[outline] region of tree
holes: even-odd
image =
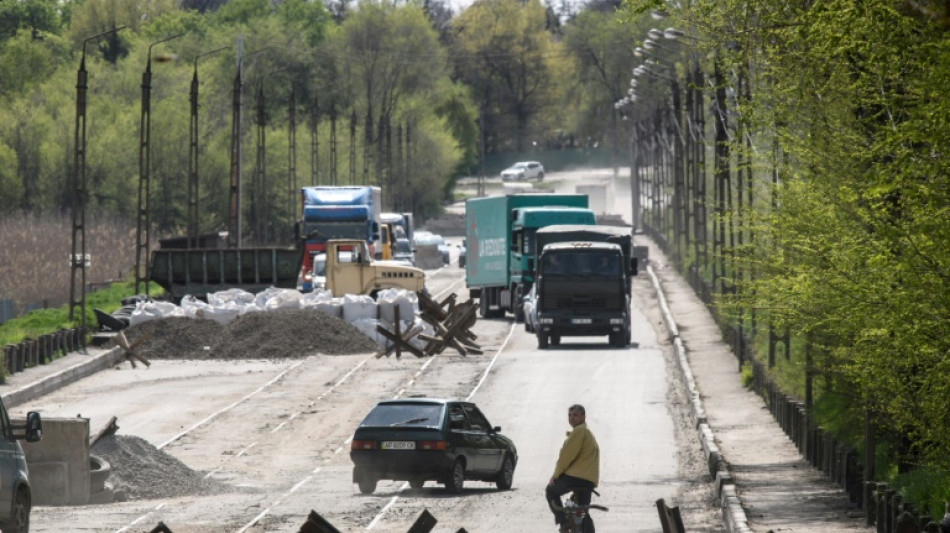
[[[585,10],[572,19],[564,28],[564,48],[571,58],[576,76],[572,77],[568,92],[570,100],[564,108],[571,110],[571,130],[582,136],[598,139],[609,137],[616,156],[619,152],[618,116],[613,104],[625,95],[629,86],[630,74],[635,64],[630,48],[646,33],[645,23],[622,22],[616,12],[604,10]]]
[[[456,77],[471,87],[475,98],[479,102],[481,119],[488,141],[487,151],[511,149],[524,151],[533,139],[542,138],[552,119],[558,86],[555,65],[561,50],[546,30],[547,20],[545,8],[536,0],[521,3],[514,0],[479,0],[463,12],[453,24],[454,34],[451,47]]]

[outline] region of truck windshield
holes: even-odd
[[[616,252],[602,251],[566,251],[546,253],[542,262],[542,275],[555,276],[578,276],[615,277],[621,275],[621,262],[620,257]]]

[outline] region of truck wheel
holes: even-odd
[[[483,292],[479,298],[479,313],[482,318],[487,318],[489,315],[489,310],[488,306],[487,295]]]
[[[624,339],[624,332],[611,332],[609,335],[609,342],[612,346],[621,348],[625,346]]]
[[[552,334],[551,337],[551,344],[555,346],[561,345],[560,344],[561,340],[561,336],[560,335]]]
[[[15,533],[27,533],[29,529],[31,506],[31,498],[26,488],[19,488],[16,493],[12,513],[9,522],[5,524],[3,531],[9,531]]]
[[[629,327],[625,329],[625,346],[629,346],[630,345],[632,340],[632,336],[630,328]]]
[[[516,287],[514,291],[513,306],[512,312],[516,323],[521,323],[525,321],[524,309],[523,308],[524,299],[521,287]]]
[[[542,332],[539,332],[537,336],[538,338],[538,349],[546,349],[548,346],[548,335]]]

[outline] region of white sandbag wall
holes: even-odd
[[[319,290],[304,294],[292,289],[280,289],[271,287],[255,295],[240,289],[231,289],[208,294],[206,303],[190,295],[183,297],[180,306],[167,302],[146,301],[137,303],[130,316],[130,326],[156,319],[175,316],[210,319],[225,325],[244,313],[262,312],[286,309],[315,309],[340,318],[354,326],[383,347],[389,347],[392,343],[377,332],[376,327],[382,319],[388,327],[395,323],[395,308],[399,308],[401,332],[418,323],[426,333],[433,334],[431,326],[418,318],[418,296],[413,292],[400,289],[386,289],[379,292],[377,301],[366,295],[347,295],[335,299],[329,291]],[[422,349],[425,343],[415,338],[412,343]]]

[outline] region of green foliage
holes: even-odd
[[[740,381],[743,386],[747,388],[751,388],[753,384],[754,380],[754,373],[752,364],[748,362],[744,362],[740,369]]]
[[[618,127],[614,103],[625,95],[629,87],[630,74],[637,58],[631,54],[631,45],[647,31],[646,20],[621,21],[616,13],[600,11],[584,11],[574,18],[564,31],[564,50],[572,65],[573,74],[562,78],[570,81],[565,84],[567,90],[565,96],[569,105],[564,106],[570,113],[568,120],[569,130],[585,137],[599,138],[605,130],[605,124],[611,124],[614,129]],[[619,135],[616,129],[612,132],[615,137]]]
[[[220,25],[247,25],[252,21],[266,17],[271,12],[270,3],[266,0],[230,0],[219,8],[215,13],[215,22]]]
[[[766,315],[778,329],[789,329],[794,339],[812,338],[816,386],[815,406],[821,425],[860,445],[864,405],[869,406],[882,435],[901,435],[879,448],[897,473],[916,465],[926,472],[950,469],[950,409],[946,400],[950,397],[950,340],[945,333],[950,313],[950,223],[947,150],[950,131],[950,106],[945,99],[950,73],[950,34],[937,16],[886,0],[792,3],[771,1],[701,0],[674,8],[662,26],[679,28],[689,34],[690,62],[697,62],[710,79],[712,56],[728,90],[729,151],[729,204],[714,220],[729,225],[730,239],[724,252],[727,281],[736,283],[736,291],[721,300],[723,314],[734,318]],[[800,395],[803,381],[802,360],[796,352],[789,363],[780,358],[773,372],[787,390]],[[652,2],[628,2],[628,13],[657,6]],[[942,477],[933,486],[949,485]],[[891,471],[879,468],[882,478]]]
[[[35,339],[37,336],[61,329],[69,329],[82,325],[82,317],[78,314],[79,306],[71,322],[69,318],[69,305],[65,304],[56,308],[40,309],[31,311],[22,316],[0,324],[0,346],[17,343],[25,339]],[[95,291],[86,295],[86,327],[94,330],[97,323],[93,309],[99,309],[107,313],[113,312],[122,306],[122,300],[135,295],[133,281],[111,283],[107,288]],[[154,298],[162,295],[162,289],[155,284],[150,284],[149,292]]]
[[[479,104],[482,126],[493,133],[488,140],[488,151],[525,151],[531,143],[543,138],[553,127],[559,84],[551,81],[562,79],[557,69],[561,46],[547,30],[547,19],[544,7],[537,1],[519,2],[512,0],[489,0],[474,3],[454,20],[451,49],[457,78],[471,87],[473,96]]]
[[[892,485],[899,493],[903,501],[913,502],[917,508],[938,520],[944,515],[946,502],[950,502],[950,472],[936,472],[928,470],[915,470],[896,476],[892,481]]]
[[[59,34],[61,27],[61,21],[57,13],[59,9],[58,3],[52,0],[24,0],[13,2],[0,2],[0,47],[8,39],[13,38],[18,32],[32,40],[32,30],[38,30],[37,38],[45,39],[48,34]]]

